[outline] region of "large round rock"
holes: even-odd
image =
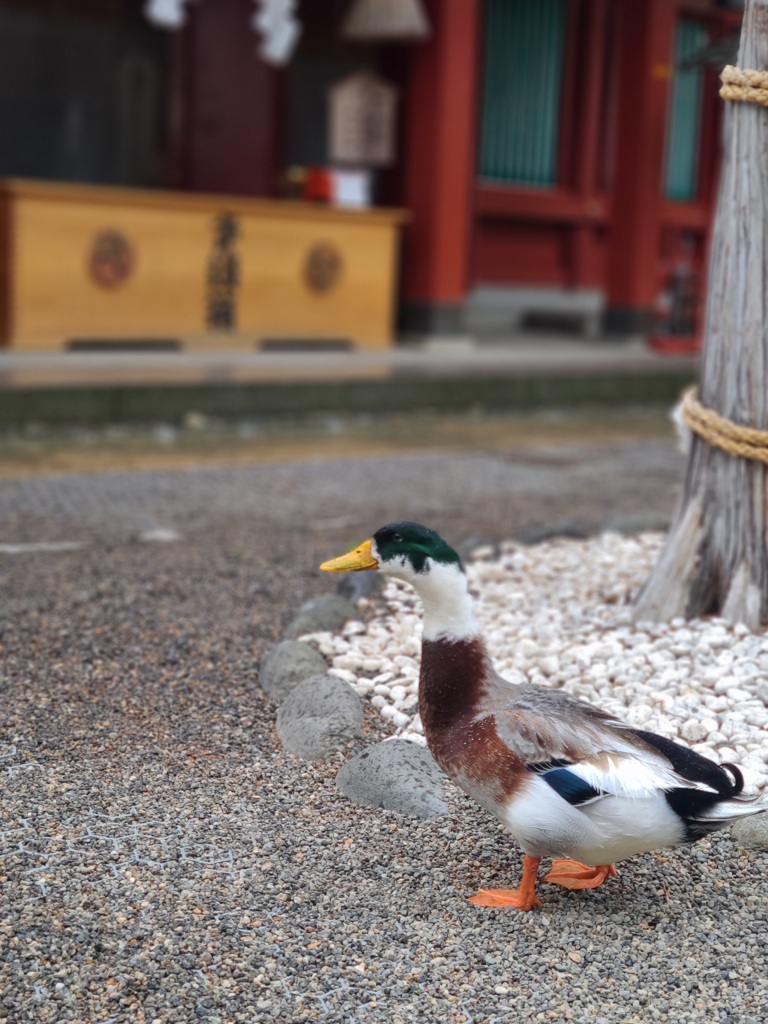
[[[356,616],[357,612],[355,606],[348,600],[340,594],[326,594],[312,599],[304,604],[299,610],[298,614],[287,627],[284,634],[285,638],[295,638],[308,633],[340,629],[347,620]]]
[[[362,805],[390,809],[400,813],[425,819],[444,814],[448,811],[443,792],[444,777],[429,751],[408,740],[395,739],[382,742],[356,755],[345,764],[337,775],[337,787],[342,794]]]
[[[277,732],[282,744],[289,752],[310,760],[318,760],[326,758],[342,748],[350,740],[360,735],[363,718],[363,706],[359,697],[349,684],[332,675],[319,675],[306,680],[293,689],[279,708],[277,719]]]
[[[768,812],[758,815],[748,817],[737,821],[732,827],[731,836],[738,845],[746,849],[757,851],[768,851]]]
[[[281,703],[296,686],[310,677],[326,673],[327,663],[320,653],[306,644],[293,640],[284,640],[270,648],[260,665],[259,672],[259,682],[265,693],[276,703]]]

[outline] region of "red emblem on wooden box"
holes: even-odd
[[[340,251],[336,246],[328,242],[318,242],[309,249],[305,260],[304,273],[305,282],[311,290],[322,293],[330,291],[338,284],[342,274],[344,261]]]
[[[91,277],[99,285],[106,288],[114,288],[123,284],[133,273],[135,266],[135,251],[133,245],[123,233],[117,230],[110,229],[101,231],[94,237],[88,260],[88,265]]]

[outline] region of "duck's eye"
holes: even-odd
[[[392,538],[394,542],[398,543],[402,542],[403,539],[401,534],[397,533],[395,533]]]

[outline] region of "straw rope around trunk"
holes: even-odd
[[[696,387],[691,387],[682,394],[682,415],[687,426],[711,445],[719,448],[735,456],[768,463],[768,431],[738,425],[702,405],[698,399]]]
[[[753,102],[768,107],[768,72],[743,69],[730,65],[726,65],[722,72],[720,77],[723,84],[720,90],[720,96],[725,100]]]
[[[719,448],[735,456],[758,461],[768,464],[768,432],[736,424],[700,403],[696,387],[690,387],[682,396],[682,415],[687,426],[711,445]],[[719,94],[725,100],[752,102],[768,107],[768,72],[743,69],[727,64],[720,75],[723,84]]]

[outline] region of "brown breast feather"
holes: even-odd
[[[521,786],[526,774],[524,762],[500,739],[494,717],[484,712],[483,701],[486,696],[489,664],[482,640],[474,639],[451,641],[441,639],[423,642],[419,692],[419,710],[429,748],[441,768],[463,788],[473,794],[494,801],[504,801]]]

